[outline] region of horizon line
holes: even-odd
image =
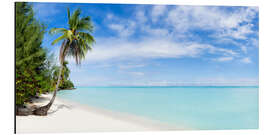
[[[85,86],[87,85],[82,85],[80,86],[75,86],[75,88],[78,87],[259,87],[259,85],[91,85]]]

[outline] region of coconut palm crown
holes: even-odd
[[[33,111],[34,114],[39,115],[47,115],[47,113],[54,101],[56,96],[56,93],[58,89],[60,83],[62,70],[63,70],[63,66],[65,59],[66,56],[74,57],[76,62],[76,64],[80,64],[82,59],[84,59],[86,55],[86,53],[92,49],[92,46],[95,41],[92,35],[90,34],[93,32],[93,28],[94,28],[92,24],[91,19],[89,16],[80,18],[81,13],[80,9],[75,10],[72,15],[70,15],[70,11],[71,10],[67,9],[68,15],[68,24],[69,28],[68,29],[64,28],[53,28],[48,32],[51,34],[61,34],[61,36],[60,36],[52,42],[52,45],[62,41],[62,44],[60,48],[59,58],[60,62],[60,71],[58,77],[57,83],[52,98],[48,104],[37,109]]]
[[[75,10],[73,14],[71,15],[70,16],[70,11],[71,10],[67,9],[68,13],[68,21],[69,27],[68,29],[64,28],[53,28],[48,32],[51,34],[63,34],[60,36],[52,42],[52,46],[53,45],[61,41],[63,41],[63,42],[60,49],[60,54],[59,58],[61,63],[65,62],[64,61],[65,56],[70,56],[75,58],[77,64],[80,64],[82,59],[85,58],[86,53],[90,50],[92,49],[92,45],[95,41],[93,37],[90,33],[94,32],[93,31],[93,27],[90,16],[80,18],[81,10],[79,9]]]

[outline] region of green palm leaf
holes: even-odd
[[[63,34],[60,36],[52,42],[52,46],[53,45],[61,41],[63,41],[60,52],[60,59],[64,59],[66,55],[67,56],[74,57],[76,61],[77,64],[80,64],[81,60],[84,59],[88,51],[92,50],[92,46],[95,42],[95,41],[94,37],[90,34],[92,33],[94,28],[92,24],[90,16],[82,17],[80,17],[81,13],[80,9],[75,10],[71,15],[69,9],[67,9],[68,19],[69,29],[61,28],[53,28],[50,30],[50,34],[61,34],[59,33]],[[65,60],[61,60],[59,61],[63,61]]]
[[[67,36],[68,35],[64,34],[63,35],[59,37],[52,42],[52,46],[53,45],[59,42],[59,41],[63,40],[67,38]]]
[[[52,28],[49,32],[49,34],[57,34],[62,33],[62,34],[66,32],[68,30],[64,28]]]

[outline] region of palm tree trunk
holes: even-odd
[[[59,73],[57,82],[56,87],[54,91],[53,96],[49,103],[46,105],[36,109],[36,110],[33,111],[33,114],[38,115],[44,116],[48,114],[47,113],[54,101],[56,97],[56,93],[57,93],[61,78],[61,76],[63,68],[63,63],[61,62],[60,72]]]

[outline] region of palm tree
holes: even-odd
[[[86,53],[92,49],[92,45],[95,41],[92,35],[91,34],[93,31],[93,26],[91,20],[89,16],[80,18],[81,10],[79,9],[75,10],[72,15],[70,15],[70,11],[71,10],[67,9],[68,17],[68,23],[69,27],[68,29],[64,28],[52,28],[49,33],[52,34],[62,34],[58,38],[53,41],[52,44],[53,45],[61,41],[62,41],[62,44],[60,48],[59,58],[60,64],[60,70],[55,90],[54,91],[53,96],[49,103],[46,105],[36,109],[33,113],[36,115],[47,115],[47,111],[49,110],[55,99],[58,88],[60,83],[62,70],[63,70],[63,65],[65,60],[65,56],[74,57],[77,65],[81,64],[81,60],[85,58]]]

